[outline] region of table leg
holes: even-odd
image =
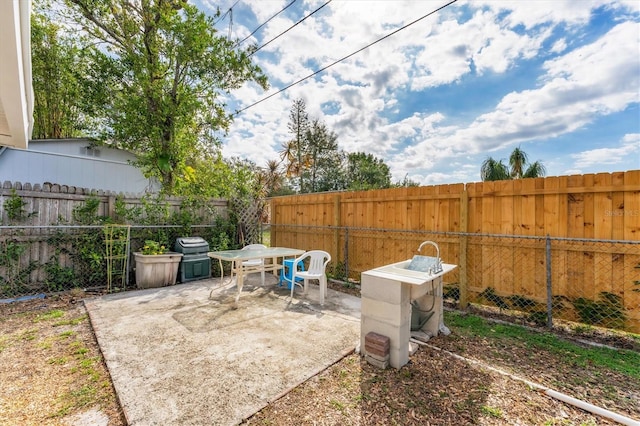
[[[237,307],[238,303],[242,290],[243,286],[243,271],[242,264],[240,261],[239,267],[236,268],[236,282],[238,290],[238,293],[235,300],[236,305]]]
[[[224,275],[224,271],[222,261],[221,259],[218,259],[219,263],[220,270],[221,272],[221,276],[220,285],[223,285],[224,283],[224,279],[223,281]],[[209,299],[211,299],[211,296],[215,288],[212,288],[209,295]]]

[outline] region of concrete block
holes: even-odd
[[[374,366],[382,369],[386,369],[388,367],[389,363],[388,361],[380,361],[367,355],[366,357],[365,355],[365,360],[370,364]]]
[[[415,354],[418,350],[419,349],[419,345],[415,343],[411,342],[409,342],[408,345],[408,355],[411,356]]]
[[[387,355],[383,356],[380,356],[374,353],[366,352],[366,356],[368,356],[372,358],[381,362],[388,362],[390,358],[390,356],[387,352]]]
[[[398,349],[402,347],[405,352],[407,349],[406,344],[408,343],[410,335],[410,321],[405,324],[398,325],[393,325],[373,318],[363,317],[361,320],[361,347],[365,348],[365,338],[366,334],[372,331],[390,338],[390,349]]]
[[[392,324],[397,325],[410,321],[411,317],[411,308],[409,303],[400,305],[386,302],[387,301],[373,299],[367,296],[363,295],[361,297],[361,316],[365,316],[369,317]]]
[[[409,284],[403,284],[397,281],[387,279],[367,274],[367,272],[362,272],[361,277],[362,281],[361,286],[361,296],[365,296],[375,300],[381,300],[393,304],[401,304],[408,303],[410,295]]]

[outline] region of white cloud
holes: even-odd
[[[627,134],[622,140],[619,146],[608,148],[600,148],[586,151],[570,155],[576,160],[574,166],[577,168],[587,168],[596,165],[606,164],[613,165],[622,163],[630,156],[634,156],[637,160],[636,164],[640,168],[640,134]]]
[[[302,96],[306,101],[309,114],[322,120],[337,133],[341,148],[351,152],[364,150],[384,159],[398,181],[406,175],[425,184],[450,179],[477,180],[480,161],[487,153],[530,141],[556,138],[582,128],[600,118],[621,111],[638,102],[640,27],[631,14],[640,10],[635,2],[593,1],[553,1],[532,2],[472,1],[465,3],[471,14],[465,15],[456,4],[383,41],[314,77],[240,114],[232,128],[223,152],[251,158],[259,164],[276,158],[280,145],[290,138],[286,128],[292,100]],[[246,87],[232,94],[246,106],[344,56],[435,8],[432,2],[410,1],[334,1],[330,5],[265,48],[256,58],[274,86],[266,94],[255,87]],[[503,83],[507,93],[495,102],[495,107],[474,117],[464,110],[454,113],[439,112],[437,104],[425,104],[414,96],[429,98],[429,90],[470,79],[497,78],[534,62],[540,67],[540,58],[549,58],[542,66],[538,80],[532,80],[509,93],[509,81]],[[586,45],[582,32],[598,6],[619,10],[620,24]],[[262,42],[273,38],[301,17],[303,12],[298,9],[299,17],[292,19],[283,14],[266,25],[255,37]],[[248,2],[260,23],[283,7],[287,2]],[[307,14],[323,3],[318,1],[304,3]],[[461,99],[451,99],[452,103],[465,107]],[[250,31],[238,25],[238,31],[246,35]]]
[[[503,146],[516,144],[527,140],[551,138],[581,128],[598,116],[620,111],[629,105],[639,101],[637,89],[640,85],[638,47],[640,43],[640,24],[628,22],[619,25],[594,43],[584,46],[556,59],[548,61],[544,66],[548,73],[543,77],[544,84],[541,88],[511,93],[504,97],[492,112],[483,114],[467,127],[459,130],[452,137],[461,142],[461,146],[474,151],[491,150]]]

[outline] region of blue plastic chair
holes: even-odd
[[[279,286],[282,286],[283,282],[287,282],[287,288],[291,289],[293,266],[296,259],[283,259],[283,267],[280,272]],[[305,271],[304,263],[298,263],[298,271]],[[301,283],[305,280],[300,277],[296,277],[296,282]]]

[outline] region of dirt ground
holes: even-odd
[[[369,425],[388,424],[413,425],[605,425],[614,423],[548,397],[517,380],[455,358],[441,350],[449,351],[557,390],[628,417],[640,420],[640,383],[620,374],[577,362],[572,363],[551,352],[533,351],[524,343],[506,345],[453,331],[451,336],[434,338],[428,343],[436,348],[423,346],[402,369],[380,370],[366,363],[356,354],[350,355],[282,397],[246,421],[247,425]],[[114,426],[124,425],[124,419],[84,308],[79,296],[65,295],[46,299],[0,305],[0,381],[3,385],[0,395],[0,425],[50,425],[83,424],[72,420],[82,413],[98,413],[104,424]],[[359,294],[359,289],[332,285],[334,289]]]

